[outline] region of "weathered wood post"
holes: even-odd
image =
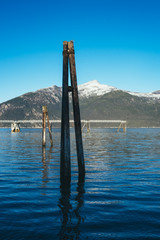
[[[122,125],[122,122],[120,122],[120,124],[117,130],[118,133]]]
[[[79,174],[81,175],[85,175],[84,155],[83,150],[82,136],[81,129],[81,121],[80,116],[79,101],[78,94],[77,81],[76,70],[75,61],[75,57],[73,41],[69,41],[71,42],[68,42],[69,60],[70,66],[70,75],[72,90],[72,100],[73,104],[74,120],[75,130],[76,142],[77,154],[78,162],[78,166]]]
[[[87,121],[87,133],[90,133],[90,123],[91,122]]]
[[[83,126],[82,127],[81,131],[83,132],[83,128],[84,129],[86,125],[86,121],[85,121]]]
[[[123,132],[126,133],[126,121],[124,121],[123,124]]]
[[[46,119],[47,117],[48,127],[49,133],[51,146],[53,146],[53,143],[51,130],[51,126],[49,122],[48,111],[46,106],[43,106],[42,109],[42,146],[45,146],[46,144]]]
[[[42,145],[45,146],[46,144],[46,116],[47,108],[48,107],[44,106],[42,108]]]
[[[52,138],[51,127],[49,120],[48,113],[48,109],[46,113],[46,114],[48,125],[49,134],[50,138],[50,142],[51,146],[53,146],[53,142]]]
[[[68,43],[69,42],[65,41],[63,43],[63,75],[62,94],[62,107],[61,126],[61,153],[60,172],[61,178],[65,179],[69,179],[67,180],[70,181],[71,174],[70,157],[70,138],[69,119],[69,105],[68,86]]]

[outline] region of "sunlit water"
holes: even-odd
[[[41,146],[41,129],[24,129],[19,133],[11,133],[9,129],[0,129],[0,240],[27,240],[70,239],[130,239],[145,239],[149,240],[156,239],[160,239],[160,129],[128,129],[126,134],[122,132],[117,133],[115,129],[92,129],[90,134],[84,133],[83,137],[86,171],[85,182],[78,183],[78,173],[73,128],[71,131],[71,153],[72,177],[70,189],[64,189],[60,188],[60,129],[53,129],[53,137],[54,145],[51,149],[48,138],[45,150]]]

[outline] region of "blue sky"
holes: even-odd
[[[159,83],[160,77],[160,0],[101,0],[97,1],[83,0],[79,1],[29,0],[0,0],[0,78],[1,86],[0,103],[27,92],[55,85],[62,86],[62,49],[64,40],[74,40],[76,57],[77,75],[78,85],[95,79],[102,83],[117,87],[121,89],[140,92],[151,92],[160,89]]]

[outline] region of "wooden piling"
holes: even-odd
[[[83,126],[82,127],[81,131],[83,132],[83,130],[85,127],[87,122],[85,121]]]
[[[90,123],[91,122],[87,121],[87,133],[90,133]]]
[[[123,122],[123,132],[126,133],[126,122]]]
[[[70,139],[69,120],[69,100],[68,91],[70,90],[68,86],[68,43],[69,42],[65,41],[63,43],[63,75],[62,94],[62,113],[61,120],[62,118],[61,125],[61,154],[60,171],[61,177],[63,177],[64,180],[65,178],[70,181],[71,174],[70,157]]]
[[[117,130],[118,133],[122,125],[122,122],[121,122]]]
[[[76,142],[77,152],[78,164],[79,174],[84,176],[85,172],[84,158],[83,147],[82,139],[81,126],[80,113],[79,104],[78,91],[77,84],[77,80],[75,62],[75,57],[73,41],[69,41],[71,42],[68,42],[69,59],[70,67],[70,75],[72,90],[72,98],[73,104],[74,120],[75,130]]]
[[[53,142],[52,138],[51,127],[49,120],[48,114],[48,110],[46,113],[47,123],[48,121],[48,127],[50,139],[50,143],[52,147],[53,146]]]
[[[126,121],[121,121],[121,122],[118,128],[117,132],[119,132],[120,128],[122,128],[124,133],[126,133]]]
[[[51,127],[49,120],[47,107],[45,106],[43,106],[42,109],[42,146],[44,147],[46,144],[46,120],[47,118],[48,126],[49,133],[50,139],[51,147],[53,146],[53,142],[52,138]]]
[[[46,116],[47,108],[48,107],[44,106],[42,108],[42,145],[45,146],[46,144]]]

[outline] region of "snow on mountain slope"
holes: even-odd
[[[157,93],[152,92],[154,93],[150,92],[152,93],[145,93],[133,92],[127,91],[127,93],[128,93],[135,96],[149,98],[156,99],[160,99],[160,92],[159,94],[157,90]]]
[[[98,96],[103,95],[109,92],[118,90],[117,88],[103,84],[101,84],[96,80],[92,80],[94,81],[90,81],[84,84],[78,86],[79,96],[82,97]]]
[[[100,84],[97,80],[93,80],[86,83],[82,84],[78,86],[79,96],[81,98],[88,98],[92,96],[101,96],[112,91],[116,91],[120,90],[132,95],[140,97],[144,97],[153,100],[159,100],[160,98],[160,91],[156,91],[152,93],[143,93],[127,91],[122,90],[105,84]],[[62,92],[62,88],[54,85],[55,86],[53,86],[46,88],[40,89],[32,93],[35,93],[35,100],[38,101],[42,99],[43,97],[46,101],[48,97],[48,100],[49,102],[53,100],[56,102],[60,102],[61,100]],[[30,96],[28,93],[21,96],[19,97],[23,98],[27,100]]]
[[[160,91],[158,91],[151,93],[142,93],[136,92],[126,91],[110,86],[109,86],[105,84],[100,84],[97,80],[93,80],[81,85],[80,84],[78,88],[79,92],[79,96],[82,97],[99,96],[103,95],[112,91],[115,91],[120,90],[129,93],[131,95],[153,99],[153,100],[160,99]]]
[[[152,94],[160,94],[160,90],[152,92]]]
[[[56,101],[54,102],[60,102],[61,100],[62,92],[62,88],[60,87],[58,87],[54,85],[54,86],[49,87],[47,88],[43,88],[38,90],[34,92],[30,92],[20,96],[20,98],[22,98],[28,101],[29,100],[30,100],[31,97],[32,99],[33,102],[33,98],[35,102],[38,102],[42,100],[43,98],[44,100],[45,101],[52,102]],[[31,94],[33,94],[32,97],[31,96]]]

